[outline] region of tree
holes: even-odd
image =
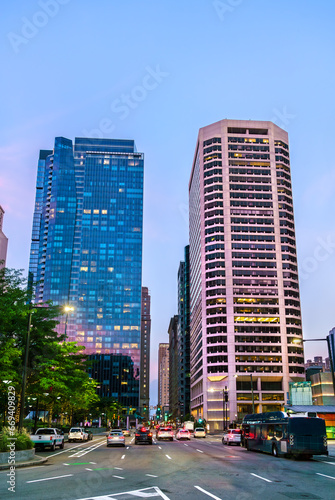
[[[87,357],[83,353],[84,347],[74,342],[65,342],[65,336],[57,333],[56,328],[59,323],[58,318],[61,314],[61,308],[50,303],[31,305],[29,292],[27,288],[27,281],[22,275],[22,271],[4,269],[0,270],[0,370],[1,380],[11,381],[11,385],[15,387],[17,397],[21,394],[23,366],[29,325],[29,316],[31,316],[29,351],[27,371],[27,397],[34,398],[36,412],[39,406],[47,407],[50,421],[55,410],[58,414],[68,409],[71,414],[79,410],[86,411],[97,398],[95,392],[96,382],[90,379],[87,372]],[[7,404],[7,392],[6,385],[2,383],[0,394],[1,411],[4,415]]]

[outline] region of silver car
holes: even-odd
[[[108,434],[107,439],[107,447],[112,446],[116,446],[118,445],[125,446],[125,438],[123,433],[121,430],[117,430],[113,431],[113,430]]]

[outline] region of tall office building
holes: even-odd
[[[150,376],[150,344],[151,322],[150,306],[151,300],[148,288],[146,287],[142,287],[141,306],[141,358],[140,381],[140,400],[141,416],[149,418],[149,398]]]
[[[169,325],[168,331],[169,337],[169,412],[174,420],[178,415],[179,409],[178,393],[179,373],[178,374],[179,363],[178,354],[179,356],[178,335],[178,315],[176,315],[171,318]]]
[[[178,324],[177,335],[178,357],[178,416],[183,417],[190,413],[190,329],[189,290],[189,246],[185,246],[185,250],[184,261],[181,262],[178,270]]]
[[[95,357],[96,371],[101,372],[101,394],[116,397],[126,406],[139,406],[141,299],[143,184],[143,154],[137,152],[133,140],[121,140],[76,138],[74,144],[69,139],[57,137],[53,150],[42,150],[39,157],[36,190],[36,200],[32,236],[30,266],[36,285],[35,302],[51,301],[62,306],[69,305],[74,309],[64,315],[58,331],[67,333],[67,338],[87,347],[85,352]],[[103,365],[106,361],[110,371],[104,377]]]
[[[286,132],[271,122],[255,121],[223,120],[199,130],[189,186],[190,224],[191,398],[192,412],[196,418],[205,418],[211,429],[220,429],[224,426],[223,391],[228,391],[228,422],[239,420],[247,413],[276,410],[283,408],[289,389],[289,382],[304,381],[304,364],[299,290],[288,137]]]
[[[0,204],[0,269],[6,266],[7,249],[8,243],[8,239],[3,232],[3,223],[4,215],[5,211]]]
[[[169,343],[159,343],[158,362],[158,404],[162,409],[162,415],[164,415],[164,411],[168,411],[169,407]]]

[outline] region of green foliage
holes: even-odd
[[[34,448],[34,444],[31,440],[29,435],[25,429],[20,432],[16,431],[13,436],[9,433],[9,429],[5,427],[2,431],[0,435],[0,452],[8,452],[9,450],[8,445],[12,443],[13,438],[15,438],[15,450],[17,451],[28,450]]]

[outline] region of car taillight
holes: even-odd
[[[147,433],[149,434],[147,435],[151,437],[152,435],[152,433]]]
[[[136,433],[135,436],[138,437],[141,435]]]

